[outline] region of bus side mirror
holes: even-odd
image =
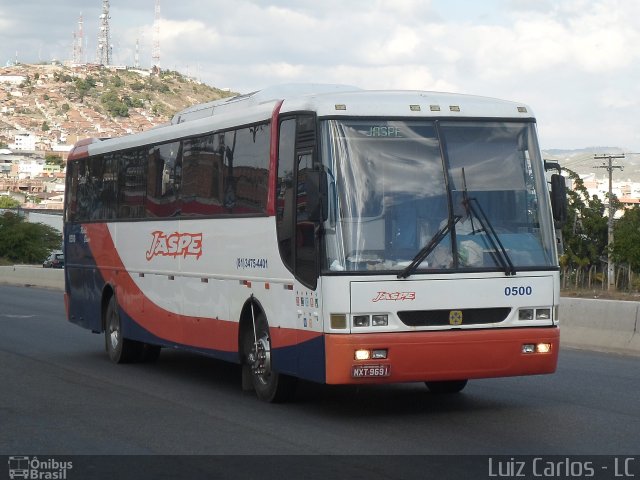
[[[557,226],[561,227],[566,223],[568,206],[566,192],[566,186],[565,179],[562,175],[556,174],[551,175],[551,198],[553,217]]]
[[[308,217],[310,221],[318,223],[324,222],[327,218],[328,214],[328,187],[327,176],[323,169],[306,171],[306,179],[305,177],[307,200],[307,207]]]

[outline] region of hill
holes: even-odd
[[[31,133],[37,137],[37,150],[49,150],[60,145],[69,145],[84,137],[112,137],[149,129],[168,121],[174,113],[192,105],[203,103],[233,95],[232,93],[211,87],[173,71],[162,71],[154,75],[147,71],[124,69],[110,69],[94,65],[83,65],[71,67],[59,65],[18,65],[0,68],[0,143],[13,144],[17,133]]]
[[[625,159],[615,159],[614,164],[615,165],[624,167],[622,171],[617,171],[615,175],[615,179],[636,182],[640,182],[640,154],[636,153],[629,153],[617,147],[592,147],[583,149],[567,150],[563,150],[557,149],[543,150],[542,154],[545,159],[559,162],[561,166],[571,169],[581,175],[586,175],[595,173],[596,178],[603,178],[607,176],[607,170],[595,167],[602,167],[605,161],[593,159],[595,155],[612,155],[625,154]]]

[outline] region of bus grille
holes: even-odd
[[[484,308],[453,310],[427,310],[405,311],[399,311],[398,316],[405,325],[415,327],[428,326],[472,325],[498,323],[504,321],[512,310],[506,306],[501,308]],[[456,312],[462,312],[461,316]]]

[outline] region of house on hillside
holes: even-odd
[[[37,136],[32,132],[20,132],[15,135],[14,140],[14,144],[8,146],[13,150],[30,151],[34,151],[36,148],[36,144],[38,140]]]

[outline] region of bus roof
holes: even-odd
[[[292,84],[277,86],[254,92],[190,107],[176,114],[169,123],[144,132],[103,141],[82,142],[82,148],[74,148],[69,155],[71,159],[154,143],[203,134],[209,132],[270,120],[277,105],[281,104],[280,113],[311,111],[316,112],[319,117],[359,117],[448,118],[469,118],[534,119],[533,113],[527,105],[493,98],[469,95],[422,91],[384,90],[363,90],[353,86],[333,84]]]

